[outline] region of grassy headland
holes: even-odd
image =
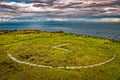
[[[120,41],[110,40],[111,39],[98,38],[94,37],[77,35],[69,33],[59,32],[46,32],[34,30],[28,30],[18,31],[14,30],[16,31],[1,31],[0,34],[0,80],[120,80]],[[7,55],[7,50],[12,55],[19,60],[36,64],[41,64],[43,65],[56,67],[63,66],[84,66],[94,64],[105,61],[109,59],[115,54],[116,54],[116,59],[108,63],[97,67],[82,69],[77,69],[73,70],[69,69],[65,69],[51,68],[53,69],[45,68],[35,67],[18,63],[10,59]],[[72,51],[70,52],[66,52],[68,51],[53,48],[53,47],[58,45],[62,45],[63,44],[69,44],[64,46],[60,46],[60,48],[62,48]]]

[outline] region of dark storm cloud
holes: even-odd
[[[120,0],[115,0],[117,1],[114,1],[110,4],[113,5],[119,5],[120,7]]]
[[[95,2],[88,4],[84,4],[86,3],[88,3],[84,1],[82,2],[72,2],[66,5],[57,6],[56,8],[88,8],[92,7],[90,8],[101,7],[105,7],[118,6],[120,7],[120,0],[115,0],[117,1],[110,1],[106,3],[102,2],[100,3],[96,3],[100,1],[93,1]]]
[[[120,6],[120,1],[116,0],[117,1],[113,1],[108,3],[101,3],[99,4],[93,3],[88,6],[85,7],[101,7],[99,6],[104,7],[102,6],[107,7],[116,6],[116,5]]]
[[[18,8],[8,5],[0,4],[0,8],[12,9],[14,10]]]
[[[65,8],[81,8],[81,4],[83,4],[83,2],[80,2],[76,3],[72,3],[65,5],[55,7],[58,8],[62,8],[60,9]]]

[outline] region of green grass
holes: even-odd
[[[0,34],[0,80],[120,80],[120,41],[110,40],[111,39],[98,38],[94,37],[77,35],[69,33],[59,32],[45,32],[34,30],[25,30],[23,31],[1,31]],[[115,54],[117,55],[117,56],[114,61],[112,61],[108,63],[97,67],[84,69],[77,69],[73,70],[67,69],[61,69],[55,68],[51,69],[47,68],[33,67],[28,65],[20,64],[16,62],[11,60],[7,55],[7,50],[15,57],[19,60],[37,64],[41,64],[43,65],[56,67],[61,66],[84,66],[101,62],[105,61],[109,59]],[[61,45],[62,44],[67,44],[65,43],[69,43],[69,45],[63,46],[60,47],[63,48],[73,51],[72,52],[68,52],[63,50],[53,48],[53,46]]]

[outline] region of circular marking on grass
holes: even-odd
[[[91,65],[83,66],[67,66],[65,67],[61,66],[55,67],[42,65],[30,63],[28,62],[21,61],[12,56],[8,51],[7,54],[8,52],[8,57],[14,61],[21,64],[26,64],[27,65],[40,67],[47,68],[59,68],[72,69],[78,69],[87,68],[100,66],[109,62],[113,61],[115,59],[116,55],[115,55],[110,59],[103,62]]]
[[[113,57],[103,62],[98,63],[84,66],[65,66],[67,67],[61,66],[55,67],[51,66],[41,65],[27,62],[23,61],[21,61],[12,56],[9,52],[10,48],[7,52],[9,58],[14,61],[21,64],[25,64],[31,66],[41,67],[46,68],[54,68],[67,69],[77,69],[90,68],[100,66],[112,61],[115,59],[116,55],[114,53]],[[61,45],[53,46],[53,48],[59,49],[69,52],[73,52],[69,50],[64,48],[59,48],[62,46],[69,45],[67,44],[63,44]]]

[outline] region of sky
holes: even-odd
[[[52,19],[59,20],[65,20],[72,19],[72,20],[76,19],[91,21],[105,21],[120,22],[120,0],[0,0],[0,21],[12,20],[15,19],[19,20],[23,19],[34,20],[48,20]],[[92,20],[88,18],[93,18]],[[100,18],[98,19],[93,19],[95,18]]]

